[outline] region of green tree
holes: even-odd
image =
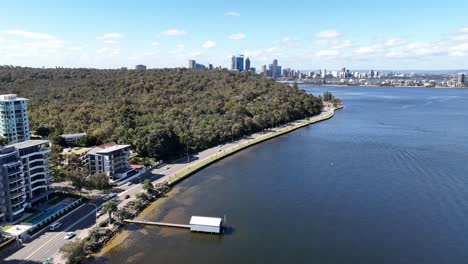
[[[54,131],[51,128],[43,126],[40,126],[36,129],[35,134],[42,137],[47,137]]]
[[[323,95],[323,100],[327,102],[331,102],[332,101],[334,97],[332,93],[329,91],[325,91]]]
[[[87,183],[88,187],[92,189],[103,190],[108,190],[112,188],[111,184],[109,182],[109,177],[102,173],[95,173],[97,174],[90,175],[87,179]]]
[[[142,187],[148,194],[152,194],[154,191],[154,187],[150,179],[145,179]]]
[[[77,240],[69,242],[63,245],[60,249],[60,253],[62,253],[64,257],[67,264],[78,264],[82,263],[82,262],[86,256],[86,255],[84,247],[84,241],[77,239]]]
[[[118,208],[115,202],[111,201],[107,201],[107,202],[103,204],[102,208],[103,212],[108,213],[109,219],[109,225],[112,221],[112,214],[117,211]]]

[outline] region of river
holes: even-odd
[[[144,220],[165,221],[187,224],[192,215],[227,217],[228,231],[224,236],[192,233],[187,230],[155,227],[128,226],[113,247],[97,258],[95,262],[118,263],[327,263],[466,263],[468,259],[468,90],[452,89],[354,87],[324,87],[302,86],[307,92],[321,95],[326,89],[344,100],[345,108],[336,112],[334,118],[260,144],[225,159],[197,173],[175,187],[170,197],[161,202]]]

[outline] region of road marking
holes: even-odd
[[[89,213],[83,217],[76,221],[71,225],[63,231],[59,233],[46,242],[40,247],[33,252],[22,261],[19,263],[21,264],[28,260],[33,256],[39,251],[51,243],[60,235],[62,235],[64,234],[80,222],[91,215],[91,214],[95,213],[94,208],[93,211]],[[98,208],[100,208],[99,206]]]

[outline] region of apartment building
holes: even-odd
[[[8,94],[4,95],[0,95],[0,136],[4,138],[8,144],[19,143],[30,139],[29,123],[27,107],[27,99],[18,97],[16,94]]]
[[[48,148],[49,142],[46,140],[30,140],[10,145],[0,148],[0,222],[7,221],[13,221],[21,217],[26,207],[30,207],[44,199],[50,194],[49,187],[50,178],[49,159],[51,150]]]
[[[115,180],[119,179],[124,178],[133,171],[129,164],[129,151],[130,145],[104,144],[94,148],[88,152],[88,156],[89,164],[90,174],[103,173],[107,175],[111,180]]]

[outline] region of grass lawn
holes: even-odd
[[[11,225],[6,225],[2,227],[2,229],[4,232],[13,226]]]

